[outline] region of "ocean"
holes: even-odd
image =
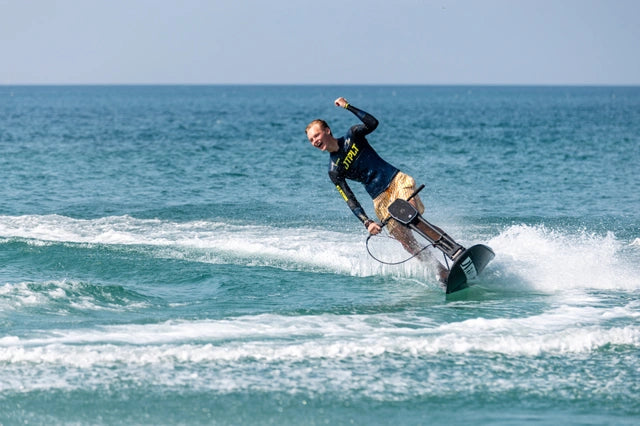
[[[360,86],[0,86],[0,424],[182,425],[388,425],[638,424],[640,413],[640,87]],[[305,137],[305,125],[314,118],[326,119],[338,137],[359,119],[332,104],[339,95],[374,115],[381,124],[367,139],[384,158],[426,186],[420,195],[426,206],[425,217],[463,245],[488,244],[497,255],[471,289],[446,296],[429,269],[414,259],[396,266],[379,264],[367,254],[365,229],[347,207],[327,176],[328,155],[312,147]],[[383,235],[369,240],[370,249],[378,258],[400,262],[406,256],[395,241]],[[372,204],[360,183],[350,185],[371,216]]]

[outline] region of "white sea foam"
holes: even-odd
[[[0,391],[28,391],[36,389],[66,389],[94,387],[119,386],[129,381],[141,384],[170,387],[187,387],[192,390],[205,389],[221,392],[255,389],[283,392],[322,392],[328,389],[352,394],[360,392],[373,396],[382,395],[386,400],[391,396],[381,388],[410,397],[418,393],[434,391],[433,386],[445,386],[448,390],[479,386],[497,372],[490,365],[476,365],[474,374],[453,379],[449,375],[462,373],[458,367],[447,374],[442,366],[434,367],[442,359],[472,356],[493,356],[505,354],[521,358],[498,369],[510,376],[536,363],[536,356],[541,353],[569,356],[585,356],[607,345],[634,345],[637,351],[639,335],[637,328],[628,327],[620,329],[586,331],[565,342],[570,332],[545,339],[520,339],[507,336],[492,339],[480,345],[478,341],[438,338],[389,337],[356,341],[282,343],[252,342],[222,346],[211,343],[149,346],[104,344],[98,345],[61,345],[0,347],[0,362],[3,366],[3,379]],[[426,362],[433,366],[429,374],[437,378],[423,381],[413,375]],[[536,351],[531,348],[518,352],[507,348],[533,342],[534,347],[544,349]],[[403,365],[407,372],[397,368],[388,370],[389,365]]]
[[[282,316],[274,314],[253,315],[214,320],[174,321],[152,324],[107,325],[85,329],[40,331],[30,336],[3,336],[0,340],[0,365],[4,366],[0,390],[25,391],[37,389],[68,389],[121,384],[129,380],[156,385],[228,392],[246,389],[289,392],[321,392],[329,387],[335,391],[362,392],[373,397],[379,395],[389,398],[389,388],[402,397],[424,392],[437,392],[434,383],[452,388],[480,385],[489,375],[496,375],[493,385],[498,386],[500,372],[513,368],[512,374],[536,361],[557,357],[591,357],[603,350],[619,349],[636,351],[640,348],[639,303],[630,301],[626,306],[606,307],[559,306],[541,314],[512,318],[475,318],[449,323],[440,323],[423,316],[412,317],[410,327],[404,314]],[[499,364],[498,371],[493,371],[490,363],[473,367],[483,374],[454,378],[445,373],[449,359],[467,360],[477,357],[507,356],[514,361]],[[415,376],[426,362],[430,364],[429,375],[440,376],[428,381]],[[390,364],[403,366],[384,373]]]
[[[133,310],[146,307],[148,303],[144,301],[138,301],[128,300],[126,295],[122,297],[124,301],[110,299],[100,300],[92,290],[95,286],[77,281],[69,280],[54,280],[43,282],[21,282],[13,284],[9,283],[0,286],[0,311],[21,310],[25,308],[36,307],[40,309],[48,309],[60,314],[66,313],[70,308],[84,310],[97,311],[95,310],[114,311]]]
[[[240,225],[206,221],[176,222],[120,216],[89,220],[75,219],[57,215],[39,216],[0,216],[0,238],[19,238],[34,244],[62,243],[153,247],[155,256],[215,263],[233,263],[254,266],[272,266],[288,269],[316,269],[360,276],[387,275],[432,280],[432,273],[416,260],[397,266],[381,265],[367,255],[364,245],[364,235],[351,235],[346,239],[344,233],[314,228],[283,228],[260,225]],[[598,235],[585,232],[567,233],[540,226],[512,225],[487,241],[497,254],[484,275],[486,283],[509,288],[525,288],[548,292],[563,291],[567,289],[613,289],[632,290],[640,288],[640,272],[637,252],[621,254],[629,244],[617,239],[613,233]],[[396,242],[386,239],[375,239],[372,248],[376,255],[390,261],[406,258]]]
[[[493,267],[498,270],[504,281],[508,281],[510,285],[517,284],[544,291],[564,291],[568,289],[613,289],[632,290],[640,288],[640,270],[638,260],[621,255],[625,245],[610,232],[605,235],[600,235],[584,232],[569,234],[549,229],[543,226],[513,225],[488,242],[497,254]]]
[[[530,317],[489,319],[477,318],[454,323],[434,324],[429,318],[417,318],[412,327],[404,327],[394,315],[385,314],[345,316],[328,314],[313,316],[284,316],[269,314],[217,320],[185,321],[172,321],[156,324],[139,324],[104,326],[85,330],[55,330],[44,335],[25,338],[6,336],[0,341],[0,361],[55,362],[66,364],[116,362],[135,363],[162,362],[181,352],[180,357],[193,357],[214,361],[250,358],[272,362],[280,360],[305,360],[323,358],[371,357],[387,353],[434,354],[440,352],[466,353],[476,351],[516,355],[535,355],[541,353],[588,352],[608,344],[640,346],[640,327],[633,323],[639,314],[636,306],[604,308],[561,306],[551,311]],[[612,327],[609,322],[614,318],[628,320]]]
[[[283,228],[255,225],[237,225],[218,222],[196,221],[181,223],[151,219],[138,219],[127,216],[109,217],[91,220],[75,219],[57,215],[39,216],[0,216],[0,238],[20,238],[37,245],[56,243],[138,246],[155,246],[157,255],[203,262],[220,263],[234,262],[257,266],[293,267],[301,265],[360,276],[368,276],[383,273],[392,273],[408,276],[423,272],[424,268],[415,260],[402,267],[385,267],[368,256],[365,250],[363,235],[346,238],[343,233],[311,228],[299,229]],[[393,242],[383,240],[377,242],[377,247],[384,255],[394,255]],[[406,258],[406,253],[399,257]]]

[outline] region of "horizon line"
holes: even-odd
[[[232,83],[175,83],[171,82],[159,83],[152,82],[146,83],[134,83],[130,82],[110,83],[0,83],[0,87],[46,87],[59,86],[78,87],[137,86],[230,86],[264,87],[266,86],[313,87],[338,87],[342,86],[361,87],[640,87],[640,83]]]

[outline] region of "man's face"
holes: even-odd
[[[316,123],[307,130],[307,136],[311,144],[315,147],[323,151],[327,150],[329,146],[329,142],[332,140],[331,133],[329,128],[323,128],[321,124]]]

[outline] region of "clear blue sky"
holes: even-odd
[[[202,83],[223,84],[559,84],[640,84],[640,0],[186,0],[0,0],[0,84],[35,84]]]

